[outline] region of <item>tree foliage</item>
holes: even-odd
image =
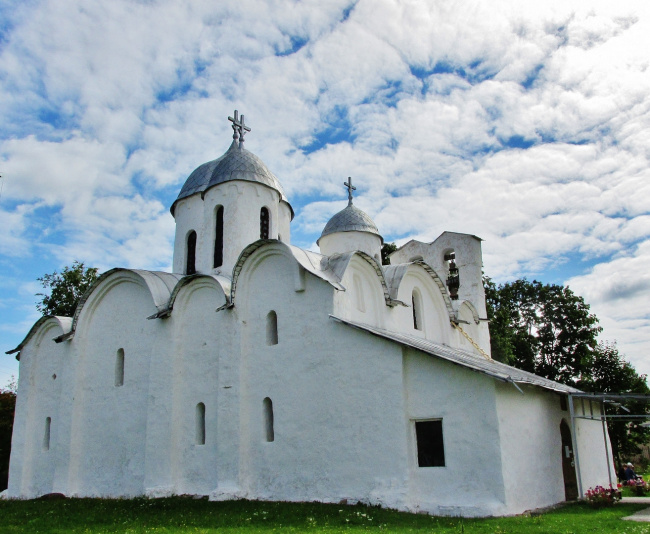
[[[7,489],[9,463],[14,415],[16,399],[16,386],[14,380],[4,388],[0,387],[0,491]]]
[[[384,243],[381,250],[382,265],[390,265],[390,260],[388,256],[398,248],[394,242],[390,243]]]
[[[600,329],[596,316],[589,312],[589,307],[580,296],[576,295],[567,287],[556,285],[545,285],[537,281],[519,280],[497,286],[487,276],[484,280],[487,310],[490,326],[492,356],[498,360],[547,378],[576,387],[586,392],[620,394],[629,393],[650,394],[645,375],[639,375],[631,364],[620,355],[615,343],[596,343]],[[643,420],[628,421],[611,419],[608,423],[612,452],[620,466],[639,451],[639,445],[647,442],[650,430],[639,425]],[[625,402],[628,412],[618,405],[606,404],[606,410],[608,415],[649,414],[650,406],[642,402]]]
[[[39,293],[36,295],[43,298],[36,305],[38,311],[44,315],[52,315],[72,317],[79,301],[82,296],[98,278],[98,268],[85,267],[84,263],[75,260],[72,266],[67,266],[59,273],[46,274],[38,279],[45,290],[49,290],[49,294]]]
[[[601,331],[596,316],[591,313],[583,298],[575,294],[567,287],[523,279],[499,285],[499,287],[487,277],[484,281],[486,293],[486,302],[490,328],[492,355],[497,360],[565,384],[574,385],[582,379],[584,373],[589,371],[597,341],[597,335]]]
[[[604,342],[599,344],[594,352],[590,373],[585,373],[578,387],[585,391],[590,392],[620,394],[624,393],[641,394],[650,394],[645,375],[640,375],[634,368],[619,352],[615,343]],[[621,467],[630,457],[640,452],[639,444],[647,443],[650,433],[649,429],[639,425],[643,420],[628,421],[612,419],[608,421],[608,426],[613,455]],[[614,415],[643,414],[648,413],[650,406],[643,402],[626,402],[625,406],[630,412],[624,409],[619,405],[607,405],[606,410],[608,415]]]

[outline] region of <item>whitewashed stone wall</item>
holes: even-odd
[[[342,254],[348,252],[360,251],[365,253],[372,257],[381,264],[381,253],[382,241],[379,236],[368,232],[351,231],[345,232],[338,232],[324,236],[319,241],[319,246],[321,254],[328,256],[334,254]]]
[[[495,394],[495,385],[492,379],[458,366],[438,360],[411,349],[404,349],[404,388],[407,405],[409,468],[409,508],[444,515],[480,516],[509,513],[505,504],[503,467],[501,461],[501,443]],[[442,419],[445,459],[445,467],[418,467],[414,420]]]
[[[29,498],[53,491],[82,496],[167,495],[181,493],[209,494],[213,499],[242,497],[275,500],[363,501],[408,510],[467,516],[515,513],[563,500],[559,423],[563,416],[557,396],[527,387],[523,396],[515,388],[476,372],[331,321],[330,314],[415,335],[411,307],[387,305],[385,288],[373,264],[361,255],[352,255],[341,277],[340,290],[326,280],[305,272],[285,244],[263,244],[245,260],[237,281],[234,307],[215,311],[228,303],[221,285],[214,277],[196,277],[179,290],[170,316],[147,321],[158,309],[148,286],[137,272],[121,271],[104,278],[81,309],[74,338],[57,344],[49,340],[69,330],[69,321],[46,320],[21,351],[20,380],[8,495]],[[439,287],[422,265],[411,265],[402,276],[396,297],[409,305],[414,287],[422,294],[423,328],[419,335],[458,347],[461,342],[449,323],[449,311]],[[415,420],[443,419],[445,467],[418,468]],[[579,423],[580,462],[592,473],[586,484],[608,480],[599,465],[604,454],[593,425]],[[196,406],[205,405],[205,444],[197,438]],[[267,397],[273,405],[273,441],[268,441],[264,402]],[[272,310],[277,316],[277,344],[268,344],[268,316]],[[117,350],[124,350],[124,384],[115,385]],[[52,418],[49,451],[42,450],[46,417]],[[472,309],[458,312],[470,322]]]
[[[258,183],[238,180],[224,183],[209,189],[202,199],[199,193],[180,200],[175,207],[176,230],[174,248],[173,273],[185,273],[187,258],[187,238],[191,231],[197,232],[196,259],[196,271],[200,273],[223,273],[230,275],[240,253],[246,246],[260,239],[260,211],[265,206],[269,211],[270,219],[269,238],[277,239],[290,244],[290,231],[291,213],[288,205],[284,202],[280,202],[280,194],[275,190]],[[224,207],[223,254],[223,265],[213,269],[214,251],[216,232],[216,209],[220,206]]]

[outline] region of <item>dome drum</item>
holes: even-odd
[[[364,212],[350,202],[348,206],[336,214],[329,220],[317,242],[323,255],[329,255],[357,250],[361,250],[381,262],[381,247],[383,243],[383,239],[371,218]]]

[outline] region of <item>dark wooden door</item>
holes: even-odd
[[[562,465],[565,490],[565,498],[567,501],[572,500],[576,500],[578,497],[578,491],[576,474],[571,433],[571,432],[568,424],[563,420],[560,425],[562,448]]]

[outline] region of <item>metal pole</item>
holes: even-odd
[[[602,415],[601,419],[604,439],[607,467],[609,481],[610,487],[613,487],[612,481],[611,468],[611,463],[609,457],[609,451],[607,435],[606,416],[606,412],[604,402],[601,405]]]
[[[569,403],[569,407],[571,423],[571,434],[575,466],[577,477],[579,496],[582,499],[584,496],[583,492],[582,483],[581,472],[579,462],[579,457],[577,445],[577,441],[574,412],[573,397],[570,393],[568,396]],[[584,403],[583,405],[583,416],[584,414]]]

